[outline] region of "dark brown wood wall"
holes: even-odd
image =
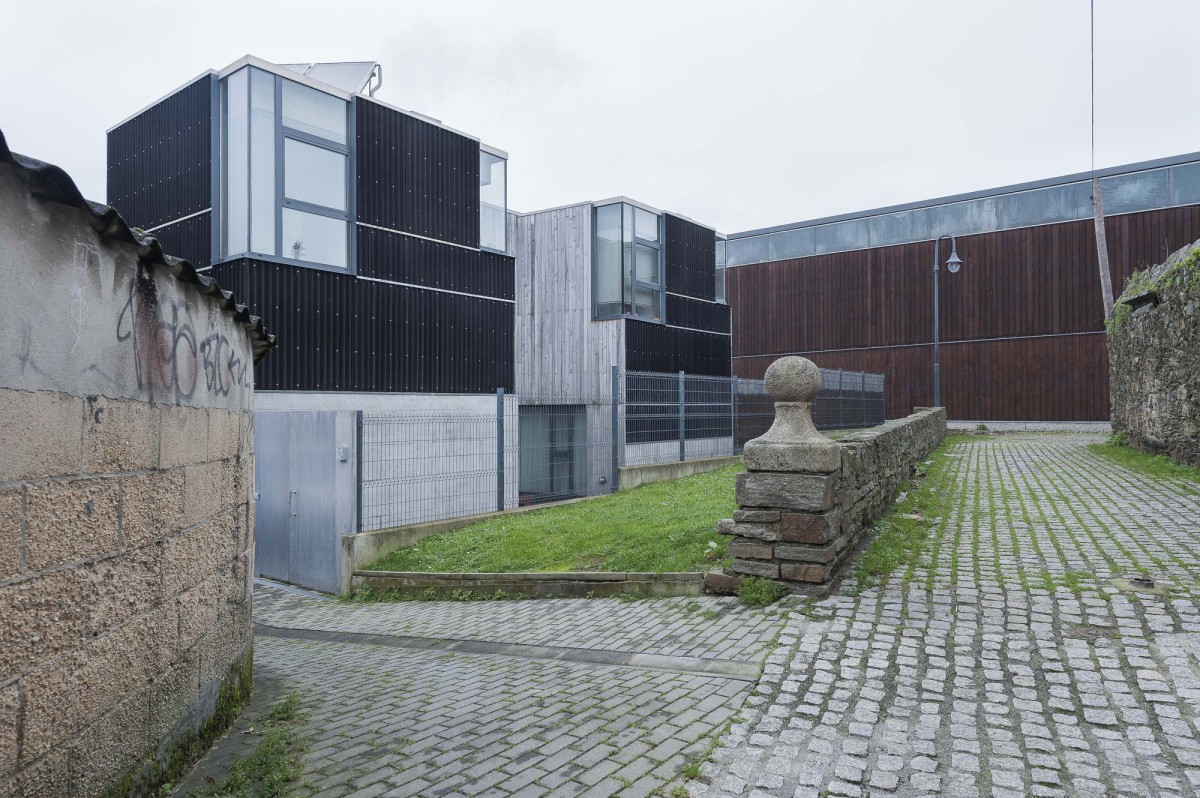
[[[1107,420],[1109,413],[1107,360],[1092,221],[1081,221],[958,237],[959,254],[966,264],[958,274],[940,273],[941,397],[951,418],[990,420]],[[734,374],[758,378],[777,356],[803,353],[822,367],[884,372],[888,381],[888,416],[896,417],[933,402],[933,243],[924,242],[742,266],[728,270],[728,297],[733,310]],[[1114,289],[1119,292],[1130,272],[1161,261],[1173,251],[1200,238],[1200,205],[1117,216],[1105,220]],[[948,242],[943,242],[941,260],[948,256]]]

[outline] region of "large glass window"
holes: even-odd
[[[349,268],[350,198],[348,127],[348,102],[260,69],[246,67],[225,79],[222,85],[223,110],[222,141],[222,253],[225,257],[246,254],[271,256],[341,268]]]
[[[626,203],[615,203],[595,208],[596,231],[593,255],[593,281],[594,315],[599,318],[626,315],[658,321],[663,320],[663,274],[660,241],[660,216],[649,211]]]
[[[506,252],[506,159],[480,149],[480,247]]]
[[[725,239],[717,238],[716,243],[715,286],[715,299],[719,302],[726,302],[726,243]]]

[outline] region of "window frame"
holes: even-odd
[[[496,249],[482,244],[483,222],[483,214],[482,183],[479,187],[479,249],[486,252],[507,255],[508,233],[507,225],[508,221],[508,173],[507,169],[509,160],[507,156],[503,156],[481,144],[479,150],[479,167],[482,174],[483,156],[487,155],[497,159],[504,164],[504,197],[501,209],[503,217],[504,243],[504,249]]]
[[[625,318],[665,325],[667,321],[665,279],[665,248],[663,241],[665,234],[665,220],[662,212],[654,212],[629,202],[619,201],[592,206],[591,222],[592,226],[592,247],[590,268],[592,275],[592,320],[605,320]],[[621,275],[621,313],[597,313],[596,290],[598,275],[596,260],[599,237],[596,220],[598,209],[613,205],[630,207],[631,226],[629,240],[625,241],[625,207],[621,207],[621,262],[619,271]],[[639,279],[637,267],[637,249],[638,245],[654,250],[657,258],[658,282]],[[653,291],[658,295],[658,318],[641,315],[636,312],[636,297],[638,288]],[[637,215],[638,209],[655,217],[657,226],[656,239],[652,240],[638,236]],[[624,262],[626,245],[629,249],[630,264],[628,289],[629,303],[625,301],[626,288]]]

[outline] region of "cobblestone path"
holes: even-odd
[[[953,444],[939,489],[948,496],[949,512],[936,524],[923,562],[880,587],[845,585],[838,595],[793,610],[752,696],[703,769],[703,780],[688,783],[692,795],[809,798],[829,796],[1191,796],[1200,794],[1200,500],[1196,486],[1150,478],[1123,469],[1085,448],[1095,437],[1048,435],[988,437]],[[1109,580],[1141,571],[1166,588],[1163,595],[1123,591]]]
[[[221,778],[230,760],[256,738],[237,732],[274,700],[293,690],[301,690],[307,748],[299,796],[590,796],[667,794],[680,787],[683,767],[706,754],[750,693],[768,648],[785,620],[778,610],[752,610],[729,598],[702,597],[624,602],[606,599],[469,602],[341,603],[260,586],[255,592],[255,699],[240,727],[227,735],[177,794],[204,787],[206,777]]]

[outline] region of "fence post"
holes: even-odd
[[[678,426],[679,448],[679,459],[682,463],[686,458],[686,440],[685,425],[686,405],[685,372],[681,370],[679,373],[678,396]]]
[[[838,429],[844,428],[844,407],[843,384],[843,369],[839,368],[838,371]]]
[[[735,376],[731,376],[731,400],[730,404],[731,430],[733,453],[736,454],[738,446],[738,403],[739,399],[738,388],[738,378]]]
[[[610,483],[612,492],[616,492],[619,488],[619,463],[620,445],[619,414],[620,390],[620,376],[618,367],[614,365],[611,369],[611,390],[612,394],[611,415],[611,472]]]
[[[360,533],[363,531],[363,430],[363,413],[360,409],[356,414],[356,442],[355,446],[356,454],[356,531]]]
[[[505,507],[505,442],[504,419],[504,390],[501,386],[497,391],[497,422],[496,426],[497,432],[497,511],[503,511]]]

